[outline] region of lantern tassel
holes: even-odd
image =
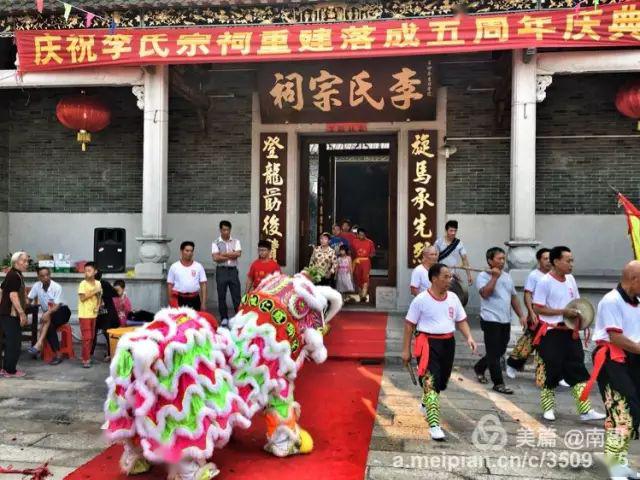
[[[85,130],[79,130],[77,134],[77,141],[81,143],[82,145],[82,152],[86,151],[86,144],[91,142],[91,133]]]

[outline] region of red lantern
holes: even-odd
[[[102,130],[110,124],[111,114],[109,107],[102,101],[94,96],[86,96],[83,91],[82,94],[78,95],[67,96],[60,100],[56,108],[56,115],[61,124],[68,128],[78,131],[76,140],[82,144],[82,150],[86,152],[86,144],[91,141],[91,132],[97,132]]]
[[[625,116],[638,120],[640,119],[640,81],[636,81],[627,84],[620,88],[616,96],[615,103],[617,110]],[[640,122],[638,122],[637,130],[640,130]]]

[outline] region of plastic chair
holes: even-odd
[[[73,348],[73,340],[71,326],[67,323],[57,328],[56,332],[61,335],[60,348],[60,353],[67,358],[74,359],[75,355]],[[45,340],[42,355],[43,362],[48,362],[52,360],[55,355],[48,342]]]

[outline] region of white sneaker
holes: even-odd
[[[517,375],[517,370],[512,367],[508,365],[506,367],[506,373],[507,377],[511,379],[515,379]]]
[[[627,464],[615,464],[609,468],[609,475],[612,480],[626,480],[629,478],[638,478],[639,473],[630,468]]]
[[[567,388],[571,386],[563,379],[562,378],[559,382],[559,386]]]
[[[445,434],[443,430],[442,430],[440,426],[433,426],[435,427],[430,427],[429,431],[430,431],[431,438],[436,441],[441,441],[445,439]]]
[[[553,409],[549,410],[548,410],[543,413],[543,418],[546,420],[551,421],[555,421],[556,419],[555,414]]]
[[[588,413],[582,414],[580,415],[580,419],[581,421],[602,420],[606,418],[606,414],[595,411],[597,410],[592,409],[587,412]]]

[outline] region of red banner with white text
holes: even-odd
[[[35,31],[16,31],[20,71],[29,72],[97,66],[277,61],[359,58],[414,55],[537,47],[627,47],[640,45],[640,0],[619,3],[578,9],[491,15],[421,18],[401,20],[380,20],[318,24],[297,24],[206,27],[118,29],[113,31],[102,29]]]

